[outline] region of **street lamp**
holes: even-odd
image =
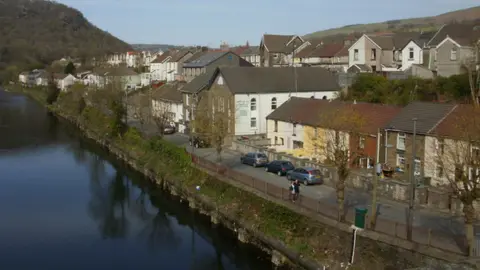
[[[412,150],[412,158],[410,168],[410,198],[408,212],[407,236],[407,240],[411,241],[412,239],[413,221],[414,210],[415,190],[416,185],[415,181],[416,149],[416,128],[417,118],[412,119],[413,123],[413,127]]]

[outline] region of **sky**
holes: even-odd
[[[214,47],[218,47],[222,41],[232,45],[243,45],[247,40],[251,44],[259,44],[263,33],[276,34],[293,34],[302,35],[321,30],[347,25],[435,15],[451,11],[480,5],[479,0],[405,0],[399,1],[387,0],[242,0],[86,0],[58,0],[56,1],[80,10],[88,20],[100,28],[129,43],[188,45],[204,45]]]

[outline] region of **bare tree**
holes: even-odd
[[[161,138],[164,134],[165,128],[166,127],[172,122],[173,122],[173,119],[171,111],[171,104],[168,102],[160,100],[151,100],[153,106],[152,109],[153,116],[152,119],[157,129],[158,134]]]
[[[463,62],[463,66],[467,72],[468,77],[469,81],[470,90],[472,101],[475,107],[480,107],[479,99],[480,97],[480,40],[473,43],[472,48],[472,55],[466,58]]]
[[[479,189],[480,177],[480,108],[469,105],[458,105],[454,112],[440,124],[437,130],[437,136],[432,147],[433,151],[433,164],[426,164],[426,166],[434,166],[435,177],[443,182],[442,184],[449,188],[453,195],[459,199],[463,205],[464,220],[468,245],[468,254],[472,257],[474,244],[473,227],[476,217],[474,204],[480,197]]]
[[[318,146],[318,157],[321,162],[335,167],[337,172],[336,185],[336,192],[338,207],[338,221],[345,221],[345,208],[344,210],[346,181],[350,173],[350,167],[351,161],[355,160],[359,153],[354,149],[350,149],[350,140],[360,135],[361,128],[365,125],[366,120],[360,114],[355,111],[354,105],[342,105],[320,116],[320,125],[323,129],[317,129],[312,139],[316,147]]]
[[[137,93],[129,99],[129,107],[133,112],[134,118],[138,120],[141,126],[141,130],[146,130],[147,125],[151,123],[153,119],[153,114],[151,97],[147,94],[143,93]]]
[[[230,135],[232,128],[229,126],[233,124],[234,113],[233,96],[229,93],[222,89],[213,88],[204,92],[200,98],[196,107],[194,118],[192,122],[194,132],[206,140],[216,149],[217,155],[217,161],[221,161],[221,155],[225,143],[225,139]]]

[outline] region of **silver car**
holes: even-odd
[[[263,153],[255,152],[251,152],[253,153],[248,153],[240,158],[241,163],[244,164],[250,165],[254,167],[265,166],[268,162],[268,157]]]

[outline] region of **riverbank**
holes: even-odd
[[[118,157],[174,194],[189,200],[190,206],[210,215],[213,223],[220,222],[238,232],[239,240],[255,243],[271,251],[277,261],[290,261],[309,269],[318,269],[325,265],[329,269],[335,269],[341,265],[346,265],[349,260],[351,247],[351,234],[326,225],[284,206],[260,197],[237,186],[231,185],[222,180],[192,166],[191,158],[184,150],[160,139],[145,140],[135,129],[128,129],[122,137],[111,138],[105,135],[110,133],[112,120],[94,108],[88,106],[78,115],[63,109],[61,105],[53,105],[50,109],[79,127],[85,135],[102,145]],[[358,239],[355,262],[349,269],[403,269],[422,266],[431,262],[429,258],[416,253],[403,250],[363,237]],[[34,90],[25,89],[21,92],[28,94]],[[34,94],[38,97],[39,93]]]

